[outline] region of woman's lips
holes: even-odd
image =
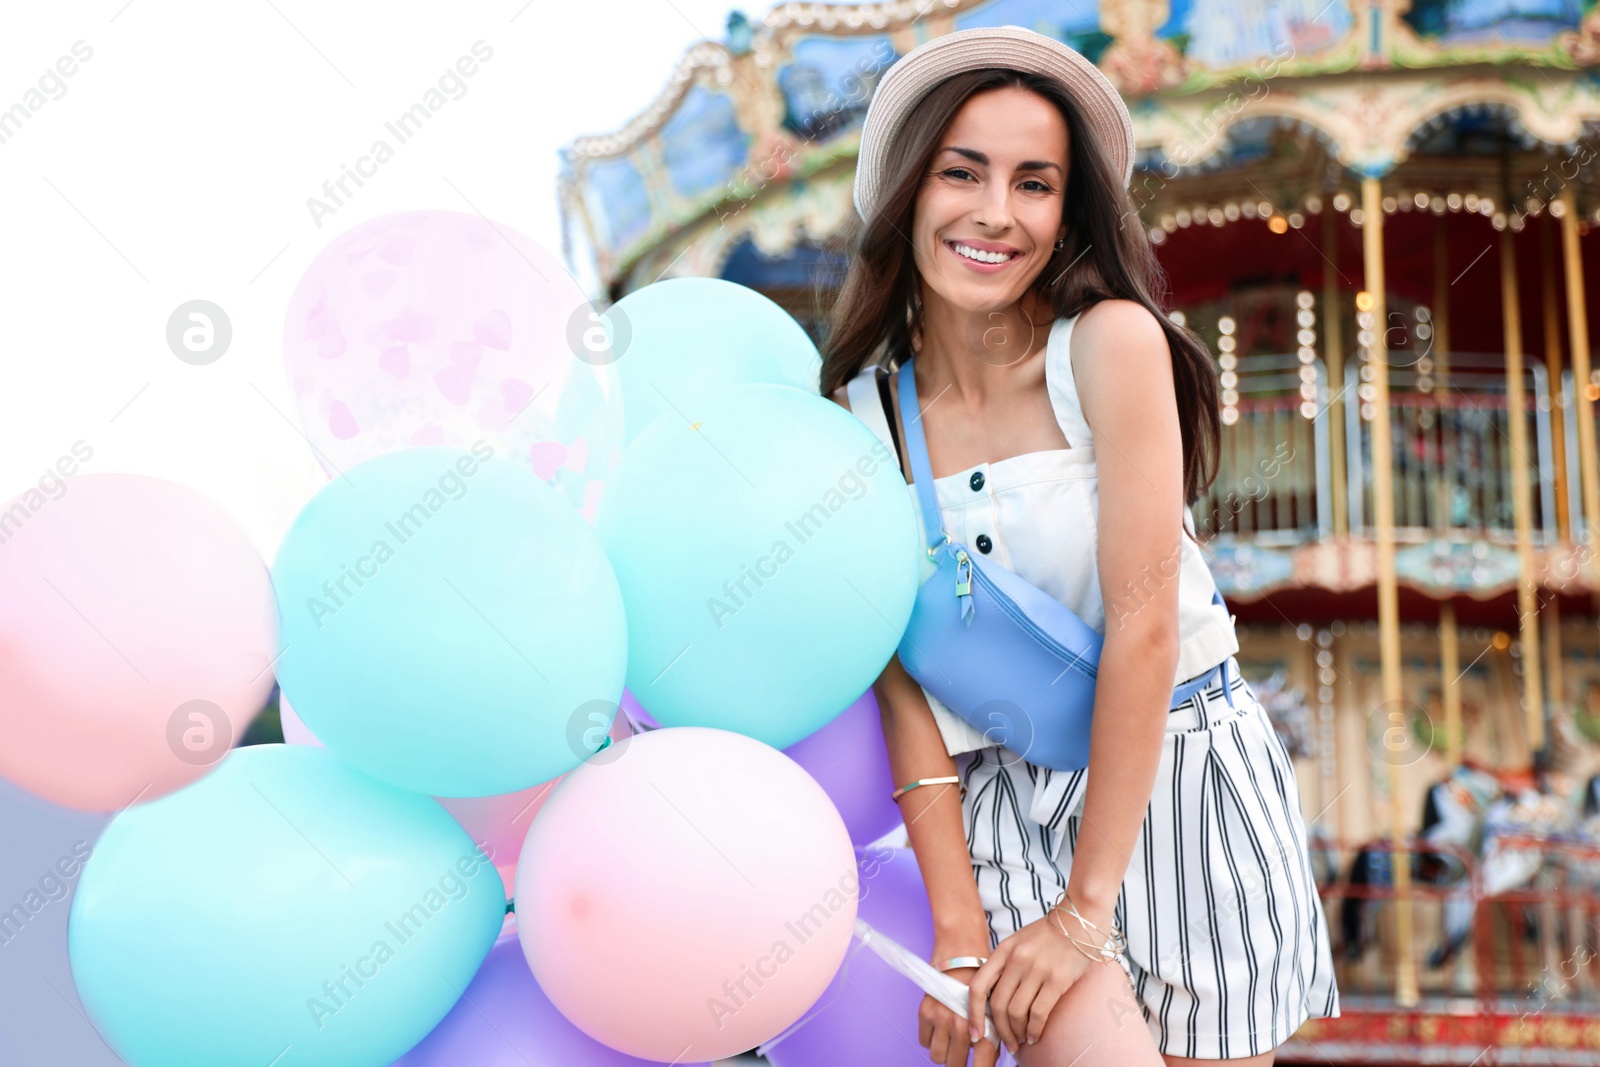
[[[1013,253],[1005,260],[998,262],[986,262],[970,258],[957,250],[957,246],[961,242],[943,241],[944,244],[951,254],[967,267],[982,273],[991,274],[1005,269],[1013,262],[1021,257],[1021,253]]]

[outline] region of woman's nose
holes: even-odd
[[[1010,227],[1013,221],[1010,202],[1010,190],[1004,186],[996,184],[990,186],[974,213],[974,222],[991,230],[1002,231]]]

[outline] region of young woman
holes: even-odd
[[[934,1062],[992,1067],[1000,1050],[978,1039],[985,1006],[1022,1067],[1236,1060],[1264,1064],[1307,1017],[1339,1014],[1324,917],[1311,871],[1293,768],[1253,692],[1237,673],[1235,629],[1192,537],[1191,503],[1214,477],[1219,424],[1216,370],[1202,343],[1166,319],[1152,294],[1160,273],[1126,188],[1133,152],[1131,120],[1113,88],[1080,54],[1038,34],[1008,26],[941,36],[898,61],[878,89],[864,127],[854,193],[864,223],[832,322],[821,387],[899,451],[906,439],[891,368],[910,358],[943,529],[1063,602],[1103,635],[1087,771],[1053,772],[994,742],[927,694],[893,658],[876,684],[893,773],[899,798],[936,921],[933,963],[971,984],[972,1009],[964,1019],[925,997],[918,1036]],[[1206,674],[1209,686],[1169,712],[1175,685]]]

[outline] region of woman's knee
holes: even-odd
[[[1052,1009],[1038,1044],[1019,1049],[1018,1067],[1095,1067],[1098,1063],[1112,1067],[1165,1067],[1141,1007],[1123,970],[1117,966],[1096,964],[1089,969]]]

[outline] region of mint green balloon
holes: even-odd
[[[625,450],[600,500],[595,527],[621,587],[628,627],[627,688],[663,726],[696,725],[736,731],[781,749],[816,731],[849,706],[877,678],[894,653],[911,613],[918,585],[920,544],[909,492],[891,451],[849,412],[823,397],[782,385],[740,385],[708,393],[687,403],[688,420],[658,419]]]
[[[503,884],[491,862],[436,800],[379,782],[316,746],[262,745],[233,750],[208,776],[176,792],[118,814],[103,832],[82,872],[69,917],[68,952],[83,1007],[114,1050],[135,1067],[385,1067],[416,1044],[447,1014],[484,960],[502,925],[506,907]]]
[[[681,421],[689,403],[709,391],[738,384],[784,384],[815,394],[819,392],[820,355],[807,333],[783,308],[756,290],[716,278],[681,278],[659,281],[630,293],[604,313],[622,389],[626,442],[631,442],[654,420],[665,415]]]
[[[333,478],[305,505],[280,546],[271,572],[279,609],[278,684],[309,729],[331,750],[372,775],[408,790],[445,797],[491,796],[533,787],[567,772],[594,752],[619,707],[626,661],[623,602],[601,546],[580,514],[531,471],[475,448],[415,447],[375,456]]]

